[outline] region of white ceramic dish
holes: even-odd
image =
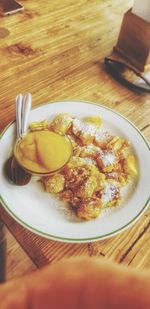
[[[103,106],[80,101],[63,101],[43,105],[31,110],[30,121],[35,121],[47,119],[61,112],[67,112],[74,116],[83,117],[90,115],[100,115],[106,127],[111,133],[122,136],[131,141],[139,166],[139,178],[133,191],[122,205],[99,217],[99,218],[89,221],[79,221],[73,213],[66,212],[66,207],[63,202],[58,201],[56,198],[49,194],[44,192],[39,182],[34,178],[30,183],[22,187],[16,186],[10,183],[5,176],[4,171],[4,166],[5,162],[10,156],[12,152],[15,135],[15,123],[10,124],[1,135],[0,144],[0,188],[1,202],[4,207],[13,218],[22,225],[31,231],[46,238],[67,242],[89,242],[107,238],[115,235],[123,231],[128,228],[140,218],[147,208],[150,198],[149,186],[150,180],[150,149],[147,142],[141,133],[134,125],[121,115]]]

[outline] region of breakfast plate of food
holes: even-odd
[[[139,130],[127,119],[113,110],[98,104],[87,102],[70,100],[44,104],[33,109],[30,114],[28,132],[19,142],[15,144],[16,131],[15,122],[10,124],[1,134],[0,145],[1,152],[0,163],[1,184],[0,188],[1,202],[6,211],[19,223],[34,233],[50,239],[67,242],[88,242],[111,237],[125,230],[138,220],[148,207],[149,200],[150,166],[149,154],[150,150],[148,143]],[[23,186],[16,185],[7,178],[5,170],[5,165],[12,152],[21,167],[32,175],[30,182]]]

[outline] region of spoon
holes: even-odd
[[[31,103],[32,99],[30,93],[29,93],[23,98],[22,94],[19,94],[16,98],[16,125],[17,135],[17,139],[22,138],[24,134],[25,135],[27,130],[28,118],[31,107]],[[23,169],[18,163],[14,156],[12,156],[6,161],[5,168],[6,174],[7,176],[14,184],[23,186],[24,185],[28,183],[31,179],[31,174],[30,174]]]

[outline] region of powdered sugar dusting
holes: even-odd
[[[82,128],[82,121],[79,119],[75,119],[77,118],[73,119],[72,123],[73,125],[73,130],[74,134],[77,134],[81,132]]]
[[[84,148],[88,151],[86,152],[88,152],[93,154],[95,151],[95,147],[93,145],[89,145]]]
[[[108,133],[109,132],[97,130],[95,136],[95,140],[98,142],[107,140],[110,136]]]
[[[92,155],[98,153],[100,149],[98,149],[100,148],[92,144],[90,144],[90,145],[82,147],[83,153],[85,151],[87,154]]]
[[[81,133],[86,136],[91,135],[91,136],[95,136],[96,131],[96,127],[95,126],[91,124],[87,124],[82,121],[79,119],[74,118],[72,123],[73,125],[73,130],[74,134],[78,134]]]
[[[85,124],[83,123],[82,131],[80,131],[84,134],[83,135],[89,136],[87,135],[95,136],[96,128],[95,126],[90,124],[89,126],[89,124]]]
[[[85,157],[84,159],[85,163],[86,163],[91,166],[91,165],[95,165],[95,161],[93,159]]]
[[[111,201],[115,198],[116,194],[118,191],[118,189],[116,185],[111,183],[106,183],[106,185],[102,194],[102,197],[101,198],[104,203],[107,203]]]
[[[104,166],[107,166],[115,163],[116,159],[116,157],[114,153],[106,151],[104,151],[100,153],[100,156],[103,162]]]
[[[119,178],[119,174],[116,172],[111,172],[106,174],[106,178],[111,178],[118,179]]]

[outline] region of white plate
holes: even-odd
[[[140,175],[135,187],[132,193],[122,205],[101,216],[93,220],[85,222],[77,219],[75,215],[71,213],[65,212],[64,203],[59,201],[49,194],[44,192],[39,183],[35,178],[28,184],[22,187],[16,186],[8,182],[4,174],[4,163],[10,156],[12,152],[13,143],[15,136],[15,123],[9,125],[1,135],[0,146],[0,185],[1,203],[8,212],[15,220],[28,229],[33,232],[47,238],[67,242],[89,242],[107,238],[115,235],[123,231],[128,228],[139,219],[146,209],[149,201],[150,167],[149,147],[147,142],[138,129],[130,122],[125,118],[112,110],[99,105],[78,101],[65,101],[42,105],[31,111],[30,121],[47,119],[61,112],[67,112],[74,116],[81,117],[92,115],[101,115],[104,123],[110,132],[122,136],[131,141],[133,148],[138,160]]]

